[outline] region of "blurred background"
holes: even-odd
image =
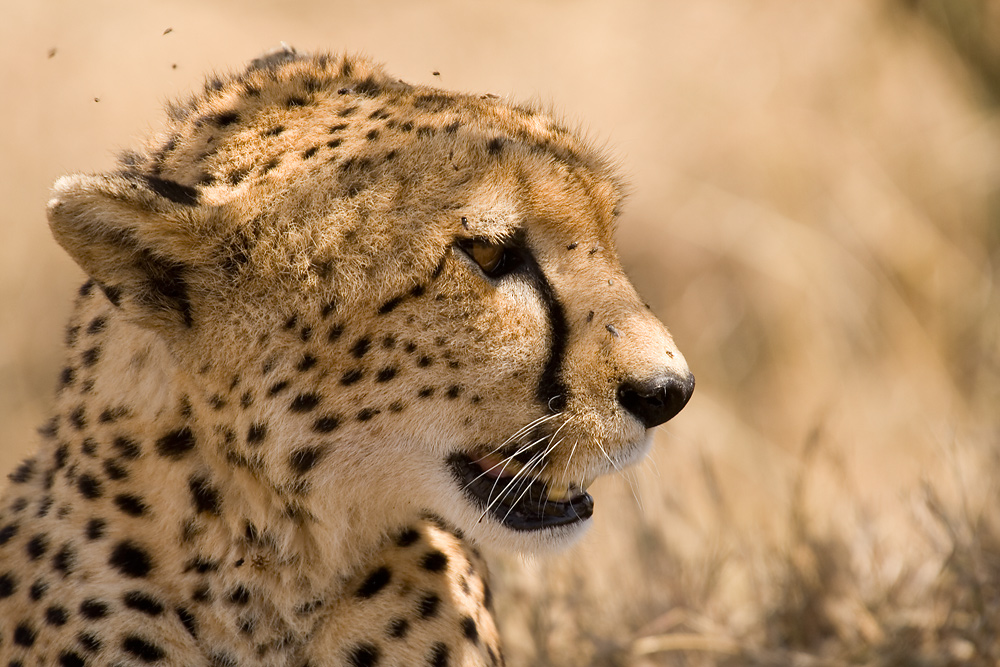
[[[595,527],[573,551],[545,559],[497,558],[494,569],[510,665],[996,665],[1000,657],[1000,297],[1000,1],[996,0],[662,0],[536,0],[343,3],[338,1],[133,3],[5,0],[0,6],[0,156],[0,470],[6,472],[34,447],[61,365],[62,326],[81,274],[50,238],[43,213],[49,186],[61,173],[110,169],[114,154],[160,124],[163,101],[192,92],[211,69],[230,70],[283,40],[301,49],[367,52],[407,81],[549,103],[618,157],[633,186],[619,235],[621,256],[637,287],[673,332],[699,381],[690,407],[661,430],[651,459],[623,476],[597,481]]]

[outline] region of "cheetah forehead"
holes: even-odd
[[[390,210],[454,210],[467,204],[468,192],[498,170],[517,171],[517,165],[547,164],[605,205],[609,226],[620,204],[622,187],[611,160],[547,112],[532,106],[512,103],[492,95],[472,95],[407,84],[388,75],[379,64],[355,55],[305,55],[287,46],[255,60],[239,74],[209,78],[203,90],[186,101],[169,105],[166,130],[150,139],[143,150],[126,152],[120,160],[123,169],[151,177],[160,194],[185,205],[237,205],[240,220],[302,217],[312,211],[357,211],[360,202]]]

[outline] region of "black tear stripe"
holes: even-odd
[[[554,414],[564,409],[568,399],[568,389],[562,379],[562,371],[569,335],[569,330],[564,308],[534,257],[526,247],[523,252],[524,272],[539,294],[550,324],[551,336],[548,358],[538,384],[537,391],[538,400],[548,407]]]

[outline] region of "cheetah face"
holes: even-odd
[[[496,172],[483,181],[489,194],[477,193],[471,201],[488,201],[470,208],[485,214],[468,216],[452,247],[456,278],[460,278],[463,294],[457,298],[476,326],[462,347],[472,352],[461,361],[487,370],[476,396],[500,396],[513,390],[515,397],[496,406],[485,400],[462,422],[468,431],[445,456],[453,485],[441,494],[449,500],[436,510],[474,535],[524,549],[567,542],[578,536],[595,508],[587,487],[595,477],[620,470],[642,458],[651,443],[651,429],[676,415],[690,398],[694,380],[668,333],[639,299],[614,256],[612,200],[601,200],[599,187],[580,188],[567,171],[532,165],[529,178],[507,183]],[[496,191],[503,193],[504,205],[496,202]]]
[[[595,508],[586,490],[592,479],[635,463],[648,450],[651,429],[676,415],[692,395],[694,380],[669,334],[636,294],[617,260],[613,236],[621,196],[618,182],[603,157],[543,112],[482,97],[404,85],[363,60],[288,57],[256,63],[242,75],[214,84],[177,113],[166,134],[111,175],[69,177],[59,181],[49,213],[55,236],[113,300],[122,320],[155,333],[177,364],[177,380],[202,402],[206,456],[222,467],[239,461],[239,477],[304,521],[313,534],[390,529],[416,512],[433,511],[481,542],[528,550],[563,545],[578,536]]]

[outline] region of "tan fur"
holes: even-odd
[[[456,452],[479,456],[506,442],[539,438],[552,445],[533,475],[547,484],[578,484],[638,459],[648,441],[645,427],[618,402],[621,383],[667,371],[686,378],[687,370],[668,333],[643,305],[617,263],[612,235],[622,194],[607,160],[544,112],[487,96],[464,95],[397,82],[368,61],[345,56],[303,57],[286,48],[259,59],[240,75],[210,81],[201,95],[170,108],[167,128],[110,174],[68,176],[57,182],[48,212],[55,237],[92,278],[82,289],[68,334],[69,355],[54,417],[38,455],[15,473],[0,518],[0,661],[55,664],[160,664],[179,665],[490,664],[500,661],[496,632],[485,599],[485,571],[471,543],[538,551],[571,543],[585,523],[531,533],[511,530],[467,500],[444,461]],[[535,262],[533,279],[489,281],[455,242],[464,238],[523,242]],[[559,346],[558,395],[541,396],[546,369]],[[391,576],[372,597],[357,594],[381,567]],[[423,567],[428,552],[441,552],[447,567]],[[412,630],[393,638],[387,627],[403,617]],[[421,617],[420,601],[433,592],[434,615]],[[419,537],[401,547],[401,534]]]

